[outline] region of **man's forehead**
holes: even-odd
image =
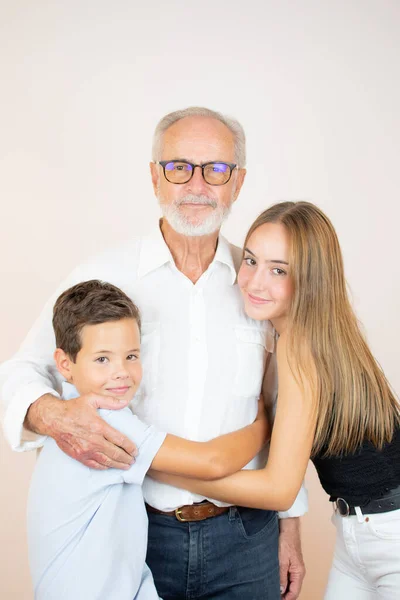
[[[186,118],[175,123],[165,132],[163,146],[166,151],[172,152],[178,157],[185,157],[189,158],[188,153],[194,156],[199,152],[204,152],[213,154],[213,158],[223,158],[218,155],[222,152],[231,154],[233,160],[234,146],[234,138],[232,132],[222,123],[216,119],[202,118]],[[181,152],[185,152],[184,156]]]

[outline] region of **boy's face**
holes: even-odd
[[[84,326],[81,332],[81,348],[74,363],[61,349],[56,349],[55,358],[58,369],[77,389],[80,395],[91,393],[117,397],[126,400],[132,399],[140,383],[142,376],[142,368],[140,360],[140,334],[136,320],[129,318],[107,322],[100,324]]]

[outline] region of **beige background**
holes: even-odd
[[[332,219],[340,236],[355,307],[366,329],[370,343],[397,392],[400,388],[398,361],[400,282],[399,188],[400,128],[398,111],[400,104],[400,3],[396,0],[279,1],[221,0],[150,2],[87,0],[50,1],[0,0],[0,170],[1,318],[0,361],[13,354],[50,293],[76,263],[106,245],[146,230],[158,215],[148,172],[152,132],[157,120],[168,111],[197,103],[235,115],[244,125],[248,138],[248,178],[224,233],[239,244],[255,215],[275,201],[304,198],[318,203]],[[1,439],[0,532],[1,536],[0,597],[9,600],[32,600],[25,543],[25,502],[34,455],[12,454]],[[310,512],[303,522],[304,549],[308,571],[301,600],[319,600],[326,580],[334,535],[329,519],[330,507],[311,470],[307,477],[310,494]]]

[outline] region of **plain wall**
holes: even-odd
[[[245,127],[248,143],[248,177],[223,233],[240,245],[248,227],[260,211],[276,201],[306,199],[321,205],[336,226],[342,245],[355,308],[366,329],[369,343],[397,392],[400,388],[398,361],[400,282],[399,188],[400,130],[398,109],[400,105],[400,6],[397,0],[363,0],[257,1],[149,2],[89,0],[48,1],[0,0],[0,242],[1,246],[0,361],[9,357],[18,347],[48,296],[78,261],[116,241],[146,231],[159,215],[148,172],[152,133],[158,119],[167,112],[190,105],[203,105],[236,116]],[[0,534],[4,557],[0,563],[0,596],[9,600],[32,600],[25,539],[25,504],[34,455],[12,453],[1,438]],[[303,520],[303,545],[308,572],[300,599],[321,600],[334,541],[330,506],[311,468],[307,476],[311,510]]]

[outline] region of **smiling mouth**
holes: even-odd
[[[254,304],[258,304],[258,305],[270,303],[272,301],[267,299],[266,299],[255,296],[249,293],[247,293],[249,300]]]
[[[204,203],[193,203],[187,202],[189,203],[183,203],[179,206],[181,207],[200,208],[204,209],[205,208],[213,208],[211,204]]]
[[[129,390],[131,386],[122,386],[120,387],[111,388],[107,388],[106,387],[107,391],[114,393],[113,394],[121,395],[125,393]]]

